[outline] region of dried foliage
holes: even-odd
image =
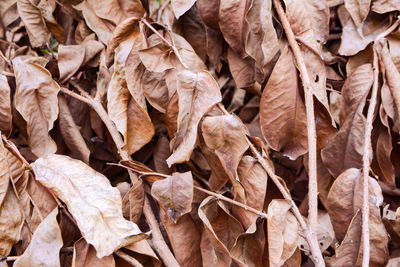
[[[0,0],[0,266],[88,267],[95,266],[241,266],[398,266],[400,262],[400,30],[400,2],[381,0],[106,0]]]

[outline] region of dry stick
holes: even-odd
[[[130,160],[130,157],[126,150],[123,149],[124,143],[122,138],[117,129],[115,125],[111,120],[101,103],[98,99],[88,96],[81,96],[65,88],[61,87],[61,91],[69,95],[90,105],[96,112],[102,120],[107,128],[113,140],[116,145],[118,152],[122,160]],[[165,265],[169,267],[180,267],[174,256],[167,245],[164,240],[156,219],[150,206],[146,195],[145,197],[145,203],[143,208],[143,212],[149,225],[152,232],[152,240],[153,246]],[[132,183],[138,182],[138,178],[132,171],[128,170],[129,176]]]
[[[318,244],[317,238],[318,216],[318,197],[317,174],[317,157],[316,134],[316,130],[314,113],[313,94],[309,76],[300,48],[297,42],[288,20],[279,0],[274,0],[274,5],[285,32],[290,46],[292,50],[300,72],[301,78],[305,93],[305,100],[307,123],[308,146],[309,160],[309,223],[312,236],[312,242]],[[313,257],[315,265],[320,266],[325,266],[320,249],[318,246],[319,253]]]
[[[121,251],[118,251],[113,254],[115,254],[119,257],[121,258],[130,264],[135,267],[143,267],[143,265],[141,263],[131,256]]]

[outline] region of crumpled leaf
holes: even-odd
[[[343,240],[342,244],[336,251],[336,256],[332,257],[330,266],[342,266],[346,261],[347,266],[361,266],[362,255],[361,234],[361,217],[359,211],[362,207],[362,183],[362,175],[359,169],[352,168],[345,171],[337,178],[332,186],[327,198],[327,207],[338,241]],[[388,255],[388,237],[381,218],[379,206],[382,205],[383,198],[380,186],[375,179],[369,177],[369,205],[370,211],[369,222],[371,250],[370,261],[371,266],[380,266],[386,263]],[[343,253],[349,255],[344,257]]]
[[[135,223],[138,223],[141,215],[144,202],[145,192],[144,194],[143,182],[142,180],[138,180],[138,182],[133,185],[125,195],[122,200],[122,209],[124,217]]]
[[[63,242],[60,228],[57,221],[58,208],[56,208],[42,221],[38,227],[33,235],[31,243],[25,251],[24,254],[15,261],[13,266],[20,267],[33,266],[56,267],[60,265],[59,253],[62,246],[63,246]]]
[[[245,192],[240,182],[237,170],[240,161],[243,155],[247,150],[249,146],[247,142],[247,130],[242,122],[234,115],[223,115],[221,116],[217,116],[207,117],[203,120],[202,129],[205,145],[213,151],[218,158],[223,168],[227,174],[234,188],[235,192],[241,200],[246,201]]]
[[[87,267],[115,267],[115,261],[113,255],[107,256],[100,259],[96,256],[96,252],[94,248],[85,241],[86,240],[82,238],[75,242],[73,248],[72,267],[78,267],[82,266]]]
[[[119,190],[111,186],[107,178],[94,170],[82,162],[62,155],[51,155],[49,156],[40,158],[31,164],[38,181],[51,190],[64,202],[75,219],[80,230],[87,242],[95,247],[99,258],[110,255],[117,249],[128,244],[142,239],[147,236],[141,233],[137,225],[124,219],[122,215],[121,198]]]
[[[173,145],[173,153],[167,160],[169,167],[173,164],[188,161],[196,143],[198,124],[203,116],[212,106],[221,101],[221,94],[218,85],[212,76],[207,71],[201,71],[196,73],[189,70],[178,72],[177,77],[177,90],[179,98],[179,102],[178,127],[176,135],[172,141]]]
[[[345,0],[344,3],[345,7],[349,13],[356,27],[359,28],[364,22],[370,10],[370,8],[371,0]]]
[[[151,188],[151,193],[154,198],[164,207],[170,219],[176,223],[179,218],[183,215],[190,212],[192,208],[193,194],[193,178],[191,172],[187,172],[183,173],[174,173],[166,178],[165,179],[154,182]]]
[[[260,122],[263,135],[268,145],[273,149],[277,151],[282,151],[284,155],[288,156],[294,159],[307,152],[307,132],[305,107],[299,96],[297,72],[293,57],[291,51],[286,47],[282,53],[278,61],[275,66],[261,97],[260,110]]]
[[[321,154],[323,162],[333,176],[336,177],[345,170],[352,167],[362,168],[362,161],[364,137],[364,131],[366,120],[363,114],[363,110],[367,96],[372,85],[373,73],[372,67],[369,63],[360,66],[352,73],[348,76],[342,89],[342,99],[340,113],[340,130],[330,141],[324,149],[323,147]]]
[[[268,216],[267,220],[268,230],[268,238],[269,260],[270,266],[282,266],[294,253],[297,247],[299,237],[298,232],[299,225],[294,215],[290,212],[291,202],[287,200],[283,200],[273,199],[268,207]]]
[[[107,95],[108,105],[107,104],[108,113],[110,117],[116,125],[119,131],[123,134],[125,143],[125,148],[130,155],[141,148],[150,141],[154,134],[154,127],[149,116],[144,108],[141,104],[139,97],[136,97],[136,88],[130,88],[127,79],[128,60],[131,52],[135,53],[135,49],[140,46],[141,38],[139,30],[135,30],[129,37],[118,46],[115,53],[114,72],[109,83]]]
[[[12,123],[11,102],[10,94],[10,90],[11,90],[7,80],[6,76],[0,74],[0,95],[2,96],[0,102],[0,131],[7,132],[11,131]]]
[[[27,123],[29,139],[29,145],[33,153],[38,157],[54,153],[56,152],[57,147],[55,143],[51,138],[48,133],[53,127],[54,122],[58,116],[58,104],[57,95],[60,89],[59,85],[53,80],[49,71],[34,61],[37,58],[30,58],[18,57],[13,59],[14,71],[16,80],[17,88],[15,96],[15,107]]]

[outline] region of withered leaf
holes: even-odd
[[[293,214],[290,212],[291,202],[287,200],[281,200],[273,199],[268,207],[268,217],[267,221],[268,229],[268,238],[269,260],[270,266],[282,266],[293,254],[297,248],[298,240],[298,230],[299,226],[297,221]]]
[[[15,261],[14,266],[20,267],[29,266],[53,266],[55,267],[60,266],[59,252],[63,244],[60,228],[57,221],[58,208],[56,208],[42,221],[38,227],[33,235],[31,243],[25,251],[24,254]]]
[[[340,122],[341,126],[339,132],[333,137],[325,148],[323,148],[321,154],[323,162],[333,176],[336,177],[345,170],[352,167],[361,168],[362,163],[364,132],[366,120],[363,114],[363,110],[367,96],[372,85],[372,74],[373,72],[371,64],[365,64],[358,67],[346,80],[342,90],[342,99],[340,113]]]
[[[139,220],[142,213],[142,211],[144,200],[145,195],[144,193],[143,182],[142,180],[138,180],[129,190],[125,195],[122,200],[122,211],[125,218],[137,224]]]
[[[221,95],[218,84],[211,75],[211,74],[205,71],[197,72],[186,70],[178,73],[177,88],[179,99],[178,127],[176,135],[173,140],[173,153],[167,160],[169,167],[173,164],[188,161],[196,143],[198,124],[203,116],[212,106],[221,101]]]
[[[45,186],[53,191],[59,198],[65,202],[69,210],[74,217],[83,236],[87,242],[95,247],[99,258],[110,255],[117,249],[128,244],[142,239],[146,237],[139,229],[137,225],[124,219],[122,215],[121,198],[119,190],[111,186],[107,178],[94,170],[82,162],[62,155],[51,155],[46,157],[40,158],[31,165],[34,170],[37,180]]]
[[[12,118],[11,105],[10,90],[11,90],[7,80],[6,76],[0,74],[0,95],[2,96],[0,102],[0,131],[6,132],[6,133],[10,131],[12,126]]]
[[[76,241],[73,247],[73,252],[72,267],[115,267],[115,261],[113,255],[107,256],[100,259],[96,256],[96,250],[90,245],[83,239]]]
[[[274,150],[281,151],[286,155],[294,159],[307,152],[307,133],[305,107],[299,95],[297,72],[292,54],[288,47],[286,47],[277,62],[265,88],[261,98],[260,109],[260,122],[263,135],[268,145]]]
[[[53,127],[54,122],[58,116],[58,104],[57,95],[60,89],[59,85],[53,80],[49,71],[35,62],[35,58],[30,58],[18,57],[13,59],[14,71],[16,80],[17,88],[15,96],[15,107],[27,123],[29,139],[29,144],[32,151],[38,157],[50,154],[55,153],[57,147],[55,143],[51,138],[48,133]]]
[[[172,0],[171,3],[172,8],[175,14],[175,17],[178,18],[188,11],[193,5],[196,1],[197,0]]]
[[[184,173],[174,173],[166,178],[165,179],[154,182],[151,188],[151,193],[154,198],[164,207],[170,219],[176,223],[179,217],[191,211],[192,207],[193,193],[193,180],[191,172],[186,172]]]

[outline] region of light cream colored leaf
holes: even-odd
[[[59,252],[63,244],[61,233],[57,220],[58,208],[56,208],[42,221],[37,229],[33,235],[32,240],[28,247],[25,251],[24,254],[15,261],[14,266],[19,267],[33,266],[54,267],[60,266]]]
[[[330,141],[327,146],[323,148],[321,154],[323,162],[333,176],[336,177],[345,170],[352,167],[361,168],[362,166],[364,131],[366,120],[363,114],[363,110],[367,96],[372,85],[373,73],[372,67],[369,63],[360,66],[352,73],[348,76],[342,89],[342,102],[339,116],[341,126],[339,132]]]
[[[13,59],[14,71],[16,80],[17,88],[15,96],[15,107],[27,123],[27,127],[29,138],[29,145],[33,153],[37,156],[42,156],[56,152],[57,147],[55,143],[51,138],[48,133],[53,127],[53,123],[58,118],[58,104],[57,95],[60,89],[59,85],[53,80],[49,71],[38,64],[34,62],[35,58],[30,58],[18,57]]]
[[[234,188],[235,192],[242,201],[246,202],[245,192],[240,182],[237,170],[240,161],[243,155],[247,150],[249,146],[246,140],[247,130],[244,124],[240,120],[239,118],[234,115],[224,115],[218,116],[207,117],[203,120],[202,129],[204,141],[206,146],[211,149],[218,158],[224,170],[227,174]]]
[[[374,0],[372,3],[372,5],[371,10],[378,13],[388,13],[388,12],[400,10],[400,1],[398,0],[389,0],[391,1],[385,0]]]
[[[281,266],[292,256],[296,249],[298,242],[298,223],[294,215],[290,212],[291,202],[286,200],[273,199],[268,207],[268,216],[267,220],[268,232],[268,239],[269,261],[271,267],[277,266]]]
[[[151,188],[151,193],[154,198],[164,207],[170,219],[176,223],[179,218],[183,215],[190,212],[192,208],[193,194],[193,178],[190,171],[183,173],[174,173],[170,176],[162,180],[154,182]]]
[[[147,236],[141,233],[137,225],[124,219],[122,215],[121,198],[119,190],[111,186],[107,178],[94,170],[82,162],[62,155],[51,155],[46,157],[40,158],[31,165],[36,175],[36,179],[45,186],[53,191],[67,206],[72,215],[76,220],[79,228],[83,236],[87,242],[95,247],[99,258],[110,255],[117,249],[130,243],[143,239]]]
[[[0,95],[2,96],[0,102],[0,131],[7,132],[11,131],[12,123],[11,102],[10,93],[10,89],[6,76],[0,74]]]
[[[299,96],[297,72],[293,56],[287,46],[282,53],[278,61],[275,66],[261,97],[260,110],[260,122],[263,135],[268,145],[273,149],[277,151],[282,151],[285,155],[295,159],[299,156],[307,152],[307,139],[306,116],[305,108],[304,104]]]
[[[129,85],[127,80],[126,65],[131,52],[138,45],[140,45],[140,32],[136,30],[124,41],[116,48],[114,66],[114,72],[110,81],[107,94],[108,103],[107,107],[109,116],[116,125],[118,130],[123,134],[125,142],[125,147],[130,155],[141,148],[150,141],[154,134],[154,127],[149,116],[136,97],[136,92],[133,88],[129,89]]]
[[[172,0],[171,2],[172,8],[177,19],[189,10],[193,5],[196,1],[197,0]]]
[[[173,153],[167,160],[169,167],[175,163],[181,163],[189,160],[197,139],[197,130],[199,122],[203,116],[212,106],[221,101],[221,95],[219,87],[217,83],[211,75],[207,71],[202,71],[197,73],[189,70],[178,72],[177,79],[177,90],[179,97],[178,129],[175,137],[173,140]]]
[[[59,110],[60,111],[59,118],[59,124],[61,133],[64,139],[65,143],[71,152],[71,156],[81,160],[87,164],[89,164],[90,151],[88,147],[72,117],[69,109],[68,104],[64,96],[58,96]]]
[[[364,22],[370,10],[370,8],[371,0],[344,0],[344,4],[351,17],[354,22],[356,27],[359,28]]]

